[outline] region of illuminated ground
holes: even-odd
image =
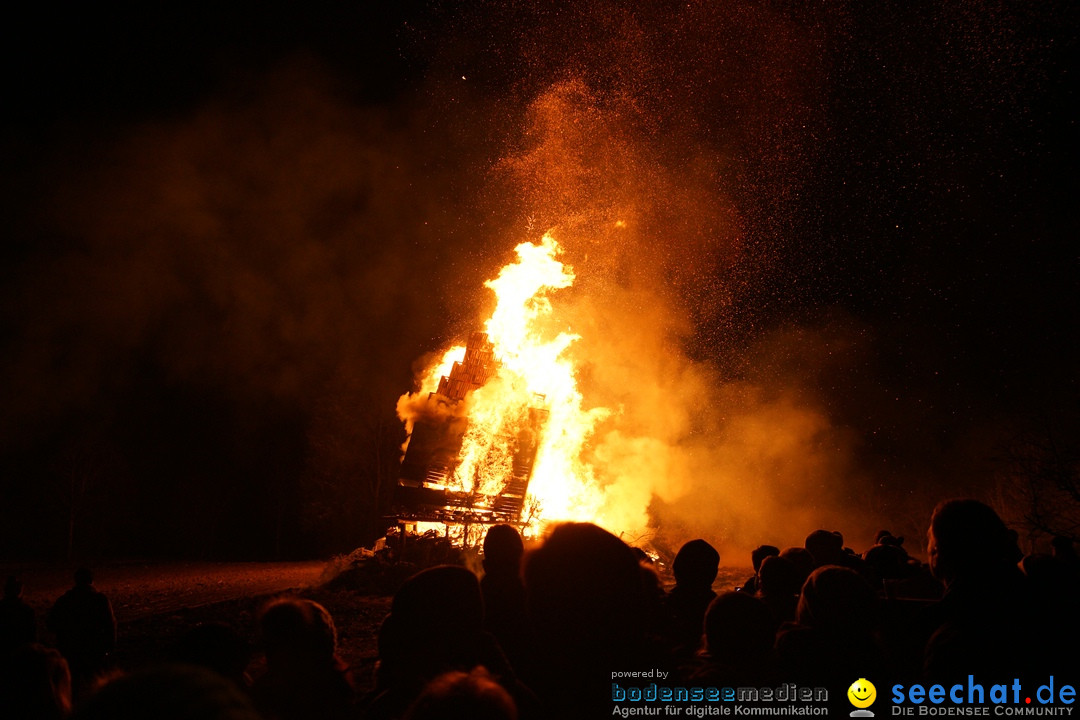
[[[95,586],[111,599],[118,621],[122,623],[148,616],[166,614],[180,609],[202,606],[243,597],[253,596],[316,585],[325,563],[318,561],[283,563],[174,563],[117,565],[96,570]],[[24,584],[24,599],[40,612],[45,609],[72,584],[71,573],[66,567],[29,567],[6,570],[17,574]]]
[[[326,563],[311,561],[299,563],[183,563],[126,565],[100,569],[95,584],[111,598],[117,616],[119,641],[114,660],[121,668],[134,668],[165,658],[170,648],[186,629],[205,622],[224,622],[251,640],[254,636],[254,616],[260,604],[270,595],[291,590],[325,605],[334,617],[338,630],[341,656],[353,670],[355,683],[362,692],[372,688],[372,672],[377,655],[376,634],[391,605],[390,588],[386,594],[361,594],[347,590],[327,590],[316,587]],[[44,629],[43,618],[50,604],[69,586],[68,571],[56,568],[17,568],[26,588],[25,597],[38,613],[40,639],[52,641]],[[749,568],[722,568],[714,588],[722,592],[742,583],[751,572]],[[263,668],[257,656],[250,671],[257,676]]]

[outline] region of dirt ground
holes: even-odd
[[[394,581],[381,588],[376,583],[361,590],[324,585],[326,563],[318,561],[295,563],[190,563],[132,564],[100,568],[95,571],[95,585],[111,599],[118,624],[118,645],[112,660],[119,669],[132,669],[168,659],[171,651],[184,632],[200,623],[219,622],[231,626],[254,645],[256,616],[259,606],[277,594],[292,593],[315,600],[330,610],[338,630],[340,656],[351,667],[355,684],[362,693],[372,688],[377,649],[377,630],[390,609]],[[0,567],[2,575],[17,574],[24,584],[24,597],[38,614],[40,640],[49,644],[53,639],[44,626],[44,616],[49,607],[71,584],[69,569],[39,567]],[[714,588],[719,592],[738,586],[753,571],[741,568],[722,568]],[[255,677],[262,672],[262,660],[255,654],[250,671]]]
[[[317,585],[326,563],[322,561],[280,563],[251,562],[245,563],[127,563],[94,568],[96,587],[110,598],[118,621],[122,623],[153,615],[162,615],[181,608],[193,608],[247,596],[252,596]],[[72,583],[72,569],[56,566],[0,566],[0,575],[16,574],[24,584],[24,600],[37,609],[47,609]]]
[[[221,622],[232,627],[254,644],[256,612],[267,599],[283,593],[292,593],[318,601],[329,609],[338,628],[342,658],[352,666],[355,680],[362,689],[370,687],[376,653],[376,633],[390,606],[390,596],[318,589],[327,563],[322,561],[282,563],[146,563],[117,565],[95,568],[95,586],[110,598],[118,624],[118,644],[112,660],[120,669],[130,669],[168,659],[172,649],[184,632],[200,623]],[[36,610],[40,639],[50,645],[53,639],[44,624],[45,614],[58,597],[72,585],[71,570],[62,566],[0,566],[0,575],[14,574],[24,583],[24,599]],[[256,675],[261,671],[258,657],[251,668]]]

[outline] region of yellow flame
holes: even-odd
[[[454,363],[464,359],[466,348],[460,344],[452,347],[445,352],[439,362],[430,366],[425,372],[420,382],[420,392],[425,394],[437,391],[442,377],[449,374]]]
[[[589,520],[597,522],[603,498],[592,467],[582,459],[583,448],[599,421],[610,413],[606,408],[583,409],[583,398],[577,387],[575,366],[567,351],[579,336],[566,330],[552,332],[553,306],[547,295],[571,286],[575,278],[573,271],[558,260],[559,244],[548,234],[538,244],[522,243],[516,247],[517,261],[502,268],[498,276],[484,284],[496,294],[498,304],[484,327],[499,362],[498,374],[464,399],[464,412],[469,422],[454,476],[458,488],[494,496],[508,483],[514,471],[514,449],[524,433],[530,433],[530,414],[542,409],[548,413],[547,422],[543,425],[526,503],[526,519],[535,531],[540,521]],[[464,358],[464,347],[454,347],[422,375],[423,393],[437,390],[441,376],[448,374],[454,362]]]

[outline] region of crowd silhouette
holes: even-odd
[[[6,581],[0,611],[0,717],[9,718],[350,718],[378,720],[581,718],[610,716],[612,672],[662,668],[666,682],[719,687],[769,687],[784,683],[826,688],[837,699],[855,678],[886,678],[896,683],[964,681],[971,674],[988,683],[1061,675],[1080,638],[1076,608],[1080,593],[1080,559],[1071,540],[1056,537],[1050,554],[1022,555],[1015,536],[990,507],[973,499],[940,502],[930,517],[926,564],[908,555],[902,538],[881,530],[873,546],[856,554],[837,531],[814,530],[798,548],[761,545],[750,554],[754,573],[740,588],[717,595],[713,589],[722,558],[704,539],[684,543],[671,564],[675,585],[665,592],[652,558],[592,523],[564,523],[528,552],[515,528],[498,524],[486,534],[481,577],[462,566],[442,565],[421,570],[400,587],[378,634],[378,659],[370,693],[358,695],[356,680],[340,658],[335,622],[325,607],[307,598],[282,596],[267,603],[257,616],[257,638],[250,643],[227,624],[207,624],[189,629],[159,665],[122,672],[109,668],[117,628],[108,599],[94,588],[90,571],[76,571],[74,587],[57,600],[45,619],[56,649],[40,644],[33,610],[21,598],[22,586],[14,576]],[[248,671],[256,654],[265,658],[264,670],[253,680]]]

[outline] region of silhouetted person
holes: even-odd
[[[876,534],[875,541],[875,545],[892,545],[898,547],[902,547],[904,540],[904,536],[894,536],[890,531],[882,529]]]
[[[521,536],[514,527],[507,525],[494,525],[488,531],[484,541],[483,577],[480,582],[484,605],[484,627],[496,637],[509,658],[518,663],[526,652],[530,639],[527,630],[524,583],[521,576],[521,565],[524,549]]]
[[[116,624],[111,605],[107,597],[93,588],[93,573],[84,567],[74,572],[75,585],[57,600],[46,617],[47,627],[55,634],[57,647],[67,660],[70,667],[76,698],[80,697],[82,691],[94,677],[106,669],[108,656],[114,649],[116,640]]]
[[[420,695],[428,683],[446,672],[470,672],[477,666],[483,666],[514,698],[519,707],[536,707],[536,702],[519,682],[494,637],[483,629],[483,601],[478,579],[469,571],[459,566],[439,566],[422,571],[408,580],[395,595],[390,612],[379,632],[379,664],[376,690],[366,709],[365,718],[398,718]]]
[[[535,629],[536,647],[539,659],[527,681],[538,694],[552,717],[593,717],[610,715],[611,707],[603,692],[597,692],[598,684],[616,668],[651,667],[656,656],[646,644],[646,628],[642,618],[646,602],[639,563],[630,547],[609,532],[589,523],[565,523],[556,527],[543,544],[525,559],[525,579],[529,615]]]
[[[704,646],[699,667],[690,677],[701,684],[721,686],[736,686],[766,685],[777,681],[774,651],[775,625],[769,609],[758,599],[746,592],[727,592],[716,597],[707,610],[704,622]]]
[[[798,586],[800,589],[815,567],[813,557],[809,551],[804,548],[794,547],[783,550],[779,556],[791,562],[797,573],[799,579]]]
[[[36,642],[36,621],[33,609],[22,600],[22,584],[13,576],[9,576],[5,582],[3,598],[0,602],[0,658],[22,645]]]
[[[844,547],[843,537],[841,533],[836,531],[816,530],[806,537],[805,544],[805,549],[812,555],[815,568],[827,565],[836,565],[853,569],[857,571],[862,571],[862,559],[849,549]]]
[[[514,700],[499,683],[495,681],[483,667],[478,667],[470,672],[450,672],[437,677],[427,685],[418,699],[406,713],[405,720],[517,720],[518,714]]]
[[[843,550],[843,537],[838,533],[819,529],[809,534],[805,540],[804,547],[813,557],[815,568],[825,565],[841,565]]]
[[[76,709],[73,720],[213,720],[261,720],[250,699],[231,682],[210,670],[193,666],[176,665],[152,668],[119,677],[108,682]],[[313,713],[307,717],[326,717]]]
[[[947,680],[983,673],[982,677],[1001,677],[1016,670],[1016,658],[1025,657],[1025,667],[1034,670],[1047,657],[1050,628],[1040,627],[1034,616],[1027,582],[1016,565],[1018,550],[1015,538],[991,507],[972,499],[942,501],[934,510],[928,535],[928,552],[930,568],[936,578],[944,584],[945,594],[928,614],[935,629],[926,647],[924,668],[927,678]]]
[[[877,533],[875,545],[866,551],[863,555],[863,570],[872,581],[883,586],[889,582],[907,579],[916,576],[920,570],[920,563],[911,558],[903,546],[904,538],[895,536],[886,530],[882,530]]]
[[[250,688],[251,682],[246,670],[251,658],[251,647],[234,629],[223,623],[206,623],[198,625],[184,633],[174,648],[173,657],[177,663],[192,665],[208,668],[231,680],[243,689]]]
[[[696,539],[683,544],[675,558],[672,567],[677,583],[664,600],[664,638],[677,656],[691,656],[698,648],[701,641],[705,612],[716,595],[712,588],[718,572],[720,555],[706,540]]]
[[[644,552],[635,552],[635,556],[639,559],[638,565],[643,589],[643,606],[641,620],[642,625],[657,644],[664,629],[664,604],[668,594],[664,589],[662,580],[651,558],[642,561],[641,556],[648,557]]]
[[[758,587],[758,573],[764,559],[768,557],[779,556],[780,552],[779,548],[769,545],[762,545],[751,551],[751,557],[754,575],[745,582],[743,586],[743,591],[752,594],[756,594]]]
[[[336,654],[337,642],[336,628],[330,615],[321,604],[302,598],[286,597],[270,601],[259,614],[259,642],[266,656],[267,672],[254,683],[252,690],[257,708],[269,719],[296,720],[314,717],[333,719],[350,717],[353,692],[345,665]]]
[[[71,678],[67,662],[57,650],[36,643],[20,645],[6,656],[0,656],[0,718],[46,720],[60,720],[67,717],[71,710],[72,698]]]
[[[875,589],[882,590],[886,581],[903,579],[912,576],[914,569],[908,562],[908,557],[906,552],[898,546],[889,544],[878,544],[868,549],[864,554],[864,563],[868,579],[874,584]]]
[[[659,632],[659,626],[662,615],[663,602],[667,594],[653,558],[641,548],[636,546],[629,546],[638,562],[644,587],[646,604],[645,613],[645,620],[654,633]]]
[[[845,687],[850,684],[849,677],[871,677],[882,669],[882,651],[876,640],[876,596],[864,578],[851,569],[837,566],[823,566],[815,570],[803,585],[797,609],[795,625],[782,628],[777,638],[777,650],[780,663],[780,677],[806,685],[828,687]]]
[[[804,579],[800,572],[788,558],[781,556],[764,558],[758,573],[759,585],[757,596],[768,609],[772,618],[774,633],[784,622],[791,622],[795,620],[799,594]]]
[[[957,585],[981,580],[988,574],[997,578],[1018,576],[1015,564],[1017,552],[1015,537],[992,508],[976,500],[970,499],[957,499],[940,502],[933,512],[928,533],[928,552],[930,567],[935,576],[950,590]]]
[[[904,538],[895,536],[887,530],[881,530],[876,534],[876,543],[863,554],[863,573],[879,592],[883,592],[886,598],[897,598],[931,600],[941,598],[941,585],[931,575],[928,567],[911,557],[903,546]]]

